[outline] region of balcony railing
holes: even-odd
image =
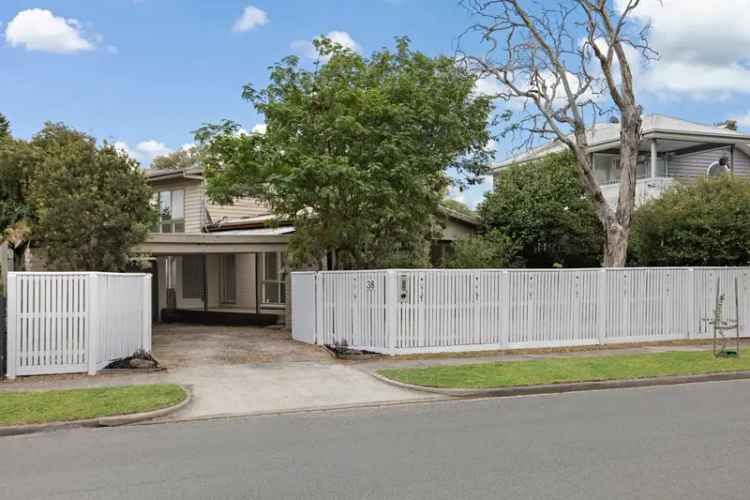
[[[639,206],[650,199],[658,197],[665,191],[675,183],[674,179],[670,177],[657,177],[653,178],[636,179],[636,184],[635,207]],[[602,192],[605,198],[611,206],[615,206],[618,202],[620,183],[601,185]]]

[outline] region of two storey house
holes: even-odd
[[[750,177],[750,136],[724,127],[700,124],[656,114],[643,117],[639,159],[636,174],[636,207],[652,197],[657,197],[676,182],[688,182],[700,177],[728,172],[742,176]],[[600,123],[591,128],[587,133],[589,152],[592,156],[595,174],[605,197],[613,207],[618,201],[620,173],[619,162],[619,146],[620,127],[619,123]],[[528,164],[551,153],[564,151],[567,146],[556,140],[532,150],[505,160],[494,169],[493,176],[500,176],[505,168],[514,165]]]

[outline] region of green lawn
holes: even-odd
[[[616,355],[603,357],[552,358],[542,360],[427,367],[423,368],[391,369],[379,370],[380,374],[397,381],[410,384],[444,388],[491,388],[549,384],[570,382],[630,379],[675,375],[701,374],[750,370],[750,356],[735,358],[715,358],[711,352],[665,352],[667,353]]]
[[[0,392],[0,425],[13,425],[68,421],[149,411],[174,405],[188,397],[182,386],[171,384],[154,384],[152,385],[137,385],[84,389],[31,392]]]

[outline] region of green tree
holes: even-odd
[[[394,52],[385,49],[366,58],[324,39],[315,40],[316,49],[329,61],[310,70],[299,67],[297,57],[289,57],[271,68],[270,85],[260,90],[248,84],[242,94],[266,120],[267,134],[238,135],[238,126],[230,122],[205,127],[196,133],[197,141],[205,146],[209,196],[217,202],[230,202],[234,196],[253,196],[268,202],[274,213],[293,222],[296,229],[289,246],[293,263],[315,263],[328,252],[335,252],[338,269],[388,266],[395,262],[426,263],[433,216],[450,181],[447,171],[452,168],[466,175],[469,183],[478,181],[489,160],[484,148],[490,136],[486,125],[491,108],[490,99],[472,95],[476,77],[458,66],[452,57],[430,57],[410,49],[408,39],[401,38]]]
[[[44,247],[47,267],[52,270],[120,271],[127,267],[129,251],[136,245],[144,241],[150,226],[155,220],[155,213],[150,204],[151,191],[137,163],[108,144],[98,148],[93,138],[59,124],[46,124],[43,130],[33,137],[31,141],[5,141],[0,147],[0,166],[18,174],[20,181],[13,184],[13,188],[6,191],[3,182],[3,202],[7,202],[7,209],[3,206],[3,224],[6,231],[26,227],[25,233],[18,240],[32,241]],[[18,206],[18,214],[13,212],[14,202]]]
[[[10,124],[6,117],[0,112],[0,141],[11,136]]]
[[[702,179],[692,184],[678,185],[667,191],[660,198],[648,201],[637,210],[633,222],[631,264],[651,266],[744,266],[750,262],[750,181],[729,175]]]
[[[34,166],[39,160],[39,154],[25,141],[14,139],[10,134],[10,124],[4,116],[0,113],[0,180],[0,244],[8,244],[14,255],[14,260],[20,263],[23,254],[27,248],[30,234],[30,223],[32,218],[33,210],[27,195],[30,184],[30,178]]]
[[[498,230],[491,230],[487,234],[471,236],[458,240],[453,244],[450,254],[443,265],[448,268],[474,269],[487,268],[504,268],[523,267],[523,260],[519,255],[518,245],[510,238]]]
[[[197,148],[191,148],[187,149],[181,149],[172,153],[154,158],[149,168],[156,169],[184,169],[195,166],[199,163],[198,155],[199,155]]]
[[[474,210],[464,203],[455,199],[451,198],[446,198],[442,200],[441,204],[445,207],[459,213],[466,215],[473,216],[477,216],[477,214]]]
[[[539,161],[504,169],[496,180],[495,189],[486,196],[479,209],[484,231],[499,230],[519,245],[519,254],[527,266],[533,268],[558,266],[573,267],[600,266],[601,251],[604,240],[603,229],[575,171],[575,160],[570,153],[550,155]]]

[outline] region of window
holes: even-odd
[[[286,303],[286,254],[281,252],[269,252],[261,254],[261,281],[262,303],[272,305],[282,305]]]
[[[220,291],[220,302],[224,304],[232,304],[236,303],[236,263],[234,254],[220,255],[219,285]]]
[[[154,232],[169,233],[181,233],[185,232],[184,208],[184,190],[176,190],[172,191],[161,191],[154,194],[154,204],[159,212],[159,220],[157,224],[154,228]]]
[[[182,257],[182,294],[184,299],[203,299],[204,264],[204,256],[200,255],[187,255]]]

